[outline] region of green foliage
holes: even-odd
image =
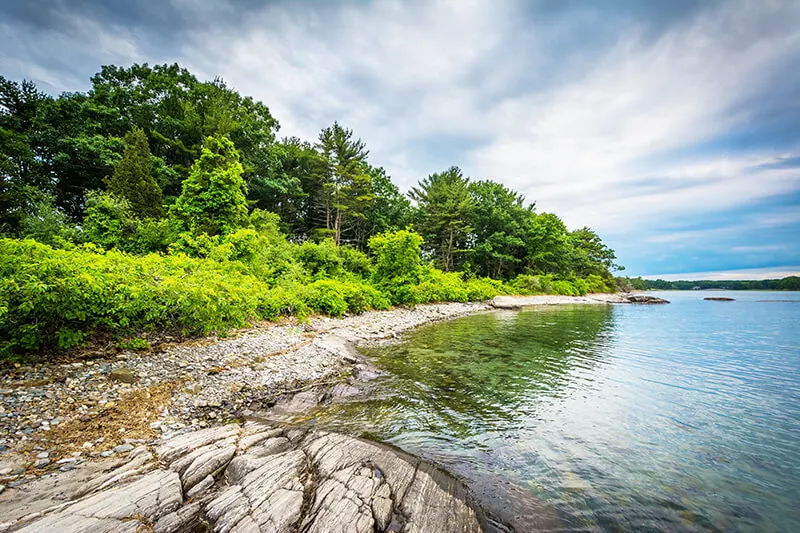
[[[37,349],[52,343],[67,347],[81,342],[85,336],[101,332],[124,333],[151,330],[176,330],[185,334],[203,334],[242,326],[259,315],[261,301],[268,288],[265,284],[247,273],[241,264],[193,259],[182,255],[165,257],[154,254],[138,257],[117,251],[104,252],[91,244],[71,250],[57,250],[31,240],[1,239],[0,244],[0,299],[5,310],[0,319],[0,352],[5,353]]]
[[[20,235],[57,248],[69,247],[76,237],[78,231],[63,211],[56,207],[53,196],[43,195],[32,202],[20,222]]]
[[[239,160],[239,155],[231,141],[224,137],[208,137],[199,158],[194,164],[188,177],[183,183],[183,190],[172,209],[172,214],[184,223],[188,230],[195,234],[205,233],[209,235],[218,235],[232,232],[248,224],[248,212],[245,194],[245,183],[242,177],[243,168]]]
[[[603,293],[614,292],[616,289],[616,285],[613,281],[613,277],[611,280],[613,286],[609,286],[601,276],[594,274],[590,274],[585,279],[585,293]]]
[[[369,309],[389,309],[390,303],[386,296],[372,286],[362,282],[345,282],[333,280],[318,280],[308,286],[305,295],[305,300],[308,307],[316,311],[335,316],[342,316],[345,312],[356,313],[361,313]]]
[[[87,195],[86,204],[86,215],[83,222],[82,231],[82,241],[96,244],[106,249],[119,248],[124,248],[123,244],[136,233],[136,221],[127,200],[118,198],[109,193],[92,191]]]
[[[153,164],[146,134],[139,128],[134,128],[131,132],[127,133],[123,139],[125,146],[122,159],[115,164],[113,174],[108,180],[108,190],[118,198],[124,199],[129,203],[131,212],[138,218],[159,218],[163,216],[164,212],[162,204],[162,192],[153,175]]]
[[[419,182],[417,187],[411,188],[410,197],[418,203],[417,224],[429,248],[436,258],[438,265],[446,271],[456,269],[456,254],[464,250],[471,229],[470,220],[474,206],[468,187],[469,181],[457,167],[452,167],[444,172],[432,174]]]
[[[570,232],[555,214],[535,212],[519,193],[491,180],[470,181],[456,166],[426,177],[405,197],[382,168],[369,162],[366,144],[337,122],[321,131],[315,145],[292,137],[275,143],[276,122],[265,105],[235,92],[220,79],[201,81],[179,65],[133,65],[129,67],[106,66],[91,79],[91,90],[48,97],[29,82],[16,83],[0,77],[0,234],[37,240],[4,240],[0,267],[0,335],[6,355],[45,346],[73,347],[103,331],[123,336],[151,329],[176,329],[189,335],[220,331],[257,319],[320,312],[337,315],[397,304],[480,300],[507,293],[582,294],[616,288],[609,271],[616,269],[614,254],[589,227]],[[623,287],[646,287],[647,281],[624,279]],[[788,279],[779,288],[797,287],[797,281]],[[420,233],[407,229],[413,221]]]
[[[800,276],[791,276],[781,279],[753,280],[697,280],[693,281],[685,280],[674,281],[642,279],[641,277],[635,278],[617,278],[617,282],[624,288],[628,290],[645,290],[650,289],[673,290],[687,290],[698,289],[702,290],[715,289],[740,290],[788,290],[795,291],[800,290]]]
[[[416,303],[416,298],[410,289],[419,282],[423,271],[420,247],[424,239],[412,230],[407,229],[393,232],[387,232],[373,236],[367,243],[375,258],[375,266],[372,276],[373,283],[388,295],[393,304]]]
[[[123,350],[129,350],[144,351],[149,350],[151,346],[148,340],[141,337],[133,337],[123,341],[117,342],[116,345],[117,348]]]

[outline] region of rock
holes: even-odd
[[[214,485],[215,481],[214,477],[208,474],[203,480],[198,483],[188,491],[185,495],[186,499],[193,499],[200,495],[204,493]]]
[[[294,416],[306,414],[315,408],[319,403],[322,397],[322,391],[315,389],[300,392],[290,397],[279,400],[269,411],[269,417],[279,419],[289,419]]]
[[[56,530],[61,533],[96,532],[109,532],[116,531],[133,533],[140,530],[144,524],[141,520],[154,522],[159,518],[178,509],[183,501],[179,479],[176,473],[161,470],[157,470],[134,482],[89,496],[44,517],[18,530],[21,533],[43,533]]]
[[[248,463],[257,468],[241,476],[225,476],[240,480],[239,484],[232,485],[221,492],[217,498],[209,503],[206,514],[214,522],[216,531],[241,530],[287,532],[294,531],[301,517],[305,488],[304,481],[308,476],[308,465],[305,454],[298,449]]]
[[[637,294],[635,295],[630,295],[626,297],[628,302],[632,303],[641,304],[666,304],[670,303],[668,300],[662,299],[654,296]]]
[[[446,474],[410,456],[381,445],[333,433],[313,432],[298,428],[285,431],[254,422],[189,432],[157,443],[158,464],[144,447],[135,449],[130,458],[115,460],[118,467],[98,475],[89,471],[83,483],[77,478],[41,478],[35,482],[49,484],[51,492],[31,488],[32,500],[45,500],[15,514],[9,527],[28,533],[49,531],[57,527],[60,533],[133,532],[146,529],[161,533],[176,533],[193,530],[212,530],[216,532],[264,532],[287,533],[301,530],[307,533],[335,531],[361,532],[385,531],[403,522],[403,532],[457,531],[467,533],[480,532],[477,513],[469,506],[464,487]],[[59,476],[77,476],[79,471],[55,474]]]
[[[47,458],[42,458],[36,460],[33,466],[36,468],[42,468],[50,464],[50,460]]]
[[[122,454],[125,453],[129,452],[135,448],[130,444],[123,444],[117,446],[113,448],[114,453]]]
[[[41,452],[36,455],[37,459],[45,459],[49,457],[49,453],[50,452],[45,451]]]
[[[705,297],[704,300],[707,301],[723,301],[727,302],[730,301],[735,301],[735,299],[734,298],[726,297]]]
[[[359,388],[349,385],[343,383],[339,383],[334,386],[330,391],[328,396],[332,399],[343,398],[354,396],[360,394],[361,390]]]
[[[118,368],[110,371],[108,375],[109,379],[113,381],[130,384],[137,382],[137,378],[128,368]]]

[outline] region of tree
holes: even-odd
[[[19,225],[28,205],[40,198],[41,193],[47,193],[50,187],[47,164],[41,157],[37,135],[42,109],[51,99],[38,90],[33,82],[25,81],[19,83],[0,77],[0,232],[16,233],[19,229]]]
[[[108,180],[108,190],[117,197],[126,199],[134,216],[141,218],[161,218],[164,213],[162,203],[162,191],[153,176],[153,164],[146,135],[142,129],[136,127],[123,138],[125,145],[122,159],[115,165],[113,174]]]
[[[295,137],[283,139],[273,147],[274,160],[269,174],[252,180],[249,185],[249,197],[256,207],[279,214],[284,230],[292,234],[299,240],[304,240],[310,236],[314,228],[326,222],[317,202],[327,167],[327,162],[310,143],[302,141]]]
[[[344,128],[336,122],[332,126],[322,130],[319,136],[317,147],[327,163],[324,180],[319,195],[319,201],[325,213],[325,229],[333,237],[336,244],[340,244],[344,225],[348,219],[358,219],[364,217],[364,213],[373,198],[370,192],[370,175],[364,172],[364,166],[368,152],[365,145],[361,139],[354,140],[352,130]]]
[[[610,270],[620,270],[624,268],[614,263],[616,257],[614,251],[604,244],[598,235],[588,227],[583,227],[568,234],[568,238],[572,246],[572,263],[571,268],[577,277],[585,277],[593,274],[605,277],[610,277]]]
[[[411,222],[411,205],[407,197],[401,193],[388,175],[383,167],[374,167],[367,164],[366,171],[370,176],[371,193],[373,200],[364,212],[364,235],[369,236],[388,231],[396,231],[407,227]]]
[[[533,204],[526,207],[522,196],[499,183],[486,180],[469,183],[469,190],[475,207],[471,219],[474,246],[469,256],[480,274],[496,278],[509,278],[516,274],[525,256],[525,232],[534,217]]]
[[[471,227],[469,223],[474,207],[468,188],[469,180],[463,176],[458,167],[452,167],[444,172],[432,174],[419,182],[417,187],[411,188],[410,197],[418,203],[417,220],[418,228],[442,269],[447,271],[456,269],[455,255],[466,247]]]
[[[526,254],[525,259],[525,265],[528,270],[534,273],[551,274],[564,278],[570,274],[571,266],[571,244],[568,239],[566,226],[559,217],[551,213],[541,213],[534,216],[531,223],[526,232],[525,239]]]
[[[245,183],[242,177],[243,168],[233,143],[225,137],[208,137],[200,156],[193,166],[188,177],[184,182],[182,193],[172,208],[172,213],[185,224],[188,230],[195,234],[205,233],[209,235],[227,234],[248,224],[248,214]]]

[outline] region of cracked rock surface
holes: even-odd
[[[343,435],[299,428],[283,429],[256,420],[178,434],[158,442],[151,451],[142,446],[131,451],[127,461],[106,462],[107,471],[93,473],[91,482],[71,471],[46,480],[53,487],[29,486],[15,490],[37,490],[40,497],[36,508],[16,505],[13,497],[0,501],[1,531],[87,533],[152,531],[163,533],[190,531],[212,531],[220,533],[289,533],[382,532],[402,526],[402,532],[481,532],[480,522],[463,486],[449,475],[413,457],[383,445]]]

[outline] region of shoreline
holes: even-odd
[[[82,471],[89,472],[108,461],[118,461],[142,447],[153,448],[187,434],[214,430],[230,420],[250,420],[246,424],[289,427],[323,402],[359,393],[358,384],[378,376],[381,372],[353,348],[395,340],[401,334],[422,325],[494,309],[514,309],[530,305],[597,304],[628,303],[624,298],[616,295],[592,295],[588,297],[551,296],[501,297],[490,303],[461,303],[429,304],[340,318],[314,317],[299,325],[277,324],[245,330],[233,338],[192,341],[169,347],[159,354],[126,352],[114,358],[29,367],[0,378],[0,396],[2,401],[0,471],[0,509],[18,509],[16,494],[43,483]]]

